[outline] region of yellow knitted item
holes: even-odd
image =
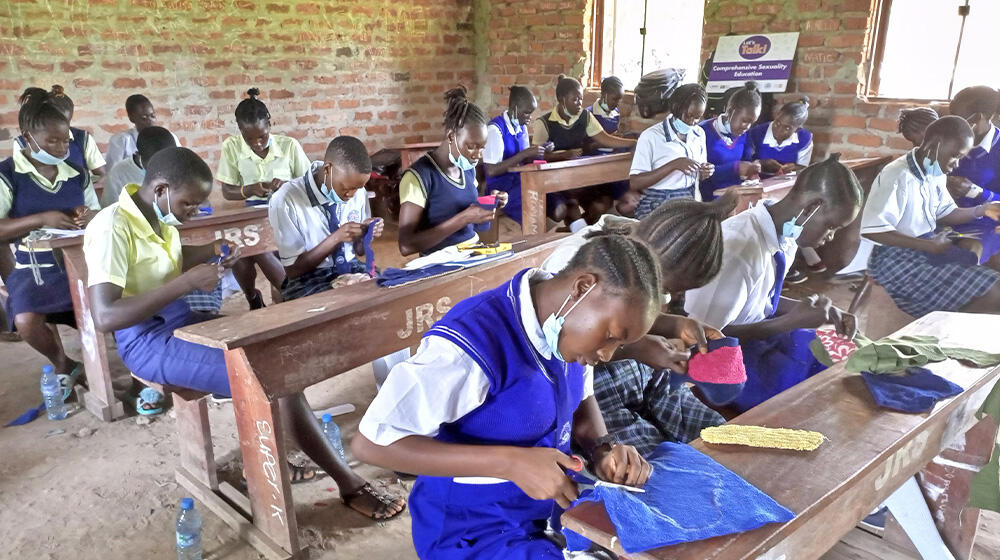
[[[781,428],[768,428],[764,427],[729,424],[720,426],[704,428],[701,432],[701,438],[707,443],[744,445],[753,447],[811,451],[819,447],[825,439],[822,433],[810,431]]]

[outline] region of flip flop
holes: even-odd
[[[365,514],[356,509],[351,507],[351,503],[356,499],[366,494],[377,500],[378,504],[367,517],[375,521],[387,521],[396,517],[403,513],[406,509],[405,500],[403,507],[398,511],[388,515],[389,508],[393,506],[399,497],[388,494],[379,494],[371,484],[366,482],[359,490],[350,494],[343,495],[342,500],[345,505],[364,515]]]
[[[73,370],[68,374],[58,374],[57,377],[63,390],[63,401],[66,401],[72,393],[74,387],[77,383],[78,379],[83,371],[83,363],[77,363]]]
[[[145,416],[151,416],[163,413],[162,401],[164,396],[154,389],[147,387],[140,392],[135,401],[135,407],[137,414]],[[143,405],[150,405],[150,408],[147,408]]]

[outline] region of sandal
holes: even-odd
[[[147,387],[141,390],[135,401],[135,410],[139,415],[148,416],[157,415],[163,413],[163,395],[154,389]]]
[[[375,521],[386,521],[394,518],[401,514],[406,508],[405,500],[399,497],[388,494],[379,494],[370,483],[366,482],[361,488],[352,493],[343,495],[342,500],[345,505],[366,516]],[[367,513],[352,504],[364,495],[374,498],[378,504],[371,513]],[[389,514],[390,508],[396,505],[402,501],[402,507],[396,512]]]
[[[83,371],[83,363],[76,363],[76,364],[72,371],[68,374],[58,374],[57,377],[58,378],[63,391],[63,401],[66,401],[70,396],[72,394],[73,388],[77,383],[80,376]]]

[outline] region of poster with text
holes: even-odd
[[[711,93],[720,93],[734,87],[739,87],[748,81],[756,81],[761,92],[782,92],[786,90],[799,33],[791,32],[719,37],[718,43],[709,76],[707,91]]]

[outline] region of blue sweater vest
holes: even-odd
[[[585,109],[586,111],[590,112],[595,119],[600,123],[605,132],[611,134],[617,132],[620,124],[620,115],[615,117],[610,117],[599,115],[594,113],[593,104]]]
[[[503,212],[520,222],[521,196],[521,190],[520,173],[514,172],[509,172],[495,177],[486,176],[486,181],[489,191],[498,190],[508,193],[508,202]],[[511,134],[508,128],[503,113],[491,120],[490,124],[497,127],[500,132],[504,148],[501,160],[507,159],[528,148],[530,144],[527,128],[522,124],[516,134]]]
[[[473,358],[490,380],[490,388],[485,403],[455,422],[442,426],[436,439],[456,443],[554,447],[568,453],[573,414],[582,400],[584,366],[564,362],[552,356],[547,361],[534,348],[523,329],[520,311],[520,282],[526,271],[522,271],[511,280],[494,289],[464,300],[451,309],[425,336],[438,336],[451,341]]]
[[[477,202],[478,192],[475,182],[475,169],[464,172],[463,185],[457,185],[443,174],[429,155],[424,155],[411,165],[409,170],[417,174],[426,192],[427,197],[420,225],[421,230],[432,228],[446,221]],[[446,237],[442,242],[422,253],[427,254],[471,239],[475,234],[473,225],[469,224]]]
[[[949,175],[963,177],[984,189],[983,194],[975,199],[965,197],[957,201],[959,206],[969,207],[988,202],[1000,200],[1000,129],[994,126],[994,135],[989,153],[978,146],[972,148],[968,154],[960,160],[959,165]]]
[[[583,112],[573,125],[567,128],[554,121],[549,120],[550,116],[558,110],[556,109],[540,117],[541,121],[547,130],[549,135],[549,139],[554,145],[555,150],[581,149],[588,138],[587,131],[587,126],[588,118],[594,117]]]
[[[812,142],[812,133],[802,127],[797,131],[798,141],[781,148],[765,145],[763,141],[771,122],[755,125],[746,133],[750,160],[760,160],[773,159],[782,164],[797,162],[800,151]]]
[[[730,137],[724,138],[716,129],[714,125],[716,118],[703,121],[699,125],[705,132],[707,156],[707,160],[715,166],[715,171],[711,177],[700,182],[700,188],[703,200],[708,201],[715,199],[714,191],[741,183],[739,175],[739,165],[741,161],[752,161],[752,156],[749,152],[746,133],[734,139]],[[727,144],[727,138],[731,143]]]

